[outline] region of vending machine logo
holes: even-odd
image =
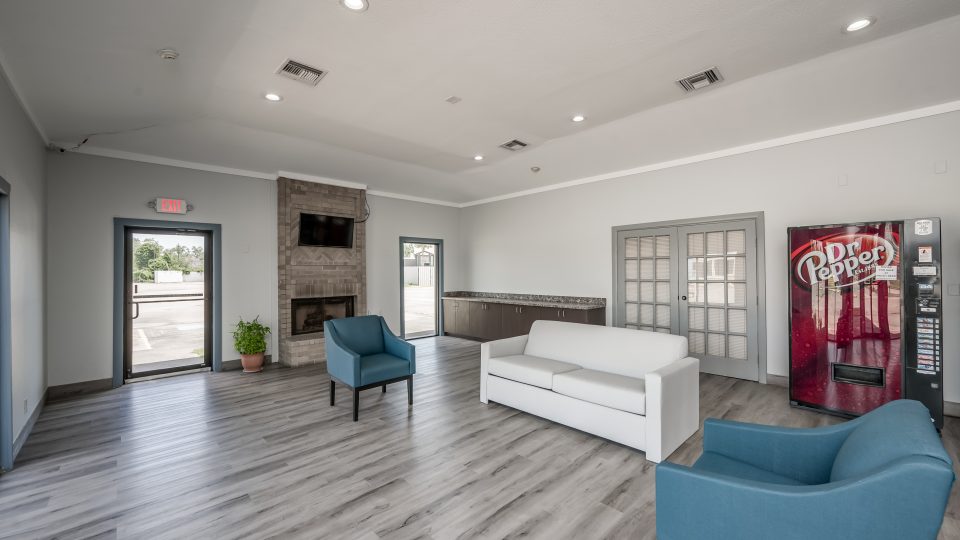
[[[895,268],[899,264],[897,236],[894,232],[892,240],[875,234],[853,233],[841,233],[813,239],[791,253],[791,257],[794,279],[808,287],[821,283],[840,289],[876,278],[887,279],[890,274],[897,275],[888,268],[883,268],[878,277],[878,268],[885,267]]]

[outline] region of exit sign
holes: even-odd
[[[180,214],[186,214],[189,209],[186,201],[181,199],[160,198],[156,198],[155,203],[155,209],[157,213]]]

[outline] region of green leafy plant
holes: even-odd
[[[265,352],[267,346],[266,337],[271,331],[269,327],[259,323],[258,316],[254,320],[247,322],[241,318],[237,324],[233,333],[235,349],[241,354],[250,355]]]

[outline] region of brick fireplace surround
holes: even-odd
[[[366,193],[362,190],[290,179],[280,177],[278,181],[278,225],[279,329],[279,364],[291,367],[325,363],[323,332],[292,336],[291,315],[291,299],[337,296],[355,296],[354,311],[356,315],[367,314],[366,296],[365,223],[355,223],[353,248],[338,248],[298,246],[300,212],[362,219]]]

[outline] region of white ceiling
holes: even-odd
[[[723,0],[585,2],[581,0],[373,0],[367,13],[351,13],[332,0],[33,0],[29,2],[0,0],[0,49],[5,69],[48,138],[70,146],[91,134],[89,147],[258,171],[286,170],[365,183],[376,189],[460,203],[887,113],[960,98],[958,87],[914,80],[940,68],[929,42],[956,43],[958,23],[951,21],[871,44],[866,43],[960,14],[957,0]],[[288,56],[330,71],[317,87],[308,87],[273,74]],[[727,80],[718,88],[686,96],[673,80],[716,64]],[[840,27],[861,16],[876,16],[879,23],[859,34],[843,34]],[[532,143],[532,148],[514,155],[496,146],[514,137]],[[163,46],[178,49],[181,59],[166,63],[155,54]],[[261,98],[269,90],[285,96],[277,105]],[[891,71],[910,82],[890,88]],[[568,119],[575,113],[586,114],[588,121],[576,125]],[[453,106],[443,100],[453,94],[464,100]],[[471,159],[476,152],[487,156],[482,163]]]

